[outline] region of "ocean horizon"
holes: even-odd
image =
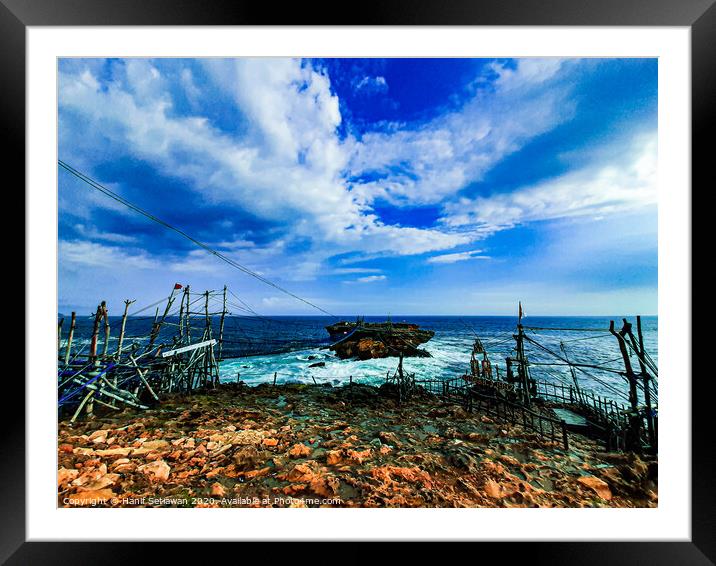
[[[235,382],[239,379],[249,385],[271,382],[282,383],[321,383],[339,386],[350,381],[379,385],[396,370],[398,359],[393,357],[367,360],[342,360],[326,347],[331,344],[325,326],[340,320],[355,320],[356,316],[276,315],[256,316],[226,315],[224,328],[223,359],[220,365],[220,381]],[[579,386],[621,403],[627,398],[627,382],[618,372],[624,370],[616,338],[609,333],[609,322],[614,319],[617,329],[621,328],[622,318],[626,318],[636,327],[636,317],[627,315],[597,316],[556,316],[526,316],[522,321],[526,334],[541,346],[528,342],[525,347],[532,377],[549,382],[569,384],[574,381],[568,367],[549,352],[561,355],[561,343],[571,362],[598,365],[604,369],[577,370]],[[404,359],[404,370],[419,379],[450,379],[468,371],[474,339],[479,338],[487,350],[494,372],[504,376],[506,356],[514,356],[517,316],[502,315],[390,315],[393,322],[409,321],[436,333],[432,339],[421,346],[432,357]],[[124,347],[136,342],[138,346],[146,341],[154,319],[153,315],[128,317]],[[658,362],[658,315],[641,316],[646,352]],[[77,317],[73,351],[88,347],[92,331],[92,317]],[[166,319],[157,342],[170,343],[178,328],[178,317],[170,316]],[[116,348],[121,316],[110,316],[109,352]],[[191,323],[193,340],[199,340],[205,327],[203,316],[194,315]],[[219,317],[212,317],[212,333],[216,339],[219,335]],[[364,316],[366,322],[383,322],[387,316]],[[100,348],[105,338],[100,331]]]

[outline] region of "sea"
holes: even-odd
[[[220,381],[235,382],[239,379],[249,385],[271,382],[328,383],[334,386],[352,382],[378,385],[395,372],[399,359],[340,360],[327,347],[331,344],[325,326],[341,320],[356,320],[350,317],[304,316],[226,316],[224,330],[223,359],[220,364]],[[621,328],[623,316],[596,317],[534,316],[521,319],[526,336],[525,349],[532,377],[549,382],[569,384],[574,380],[570,367],[564,361],[598,367],[574,369],[580,387],[624,404],[628,389],[627,381],[620,373],[624,368],[617,340],[609,331],[610,320],[614,320],[617,329]],[[415,374],[416,379],[443,379],[455,377],[469,371],[471,350],[476,337],[482,341],[493,367],[493,376],[498,370],[504,377],[506,357],[515,355],[515,334],[518,322],[515,316],[393,316],[392,322],[412,322],[436,333],[430,341],[420,346],[432,356],[404,358],[404,371]],[[146,344],[154,317],[128,317],[124,346]],[[92,316],[77,316],[72,355],[86,356],[91,337],[93,321]],[[658,366],[658,316],[645,316],[641,318],[645,350]],[[178,317],[168,317],[157,341],[169,343],[178,330]],[[116,350],[121,317],[110,316],[109,352]],[[201,316],[192,320],[192,341],[199,341],[205,322]],[[69,325],[69,316],[58,315],[64,320],[60,350],[63,354]],[[383,322],[386,318],[365,316],[365,322]],[[213,335],[218,338],[218,317],[213,317]],[[632,325],[636,336],[636,317],[626,316]],[[100,330],[99,349],[101,353],[105,335]],[[636,370],[639,366],[636,357],[631,357]]]

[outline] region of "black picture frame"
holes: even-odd
[[[25,186],[24,160],[25,142],[25,35],[27,26],[108,25],[440,25],[665,26],[686,26],[692,29],[692,187],[711,178],[709,138],[713,138],[716,95],[716,0],[553,0],[544,3],[533,0],[506,0],[437,2],[425,0],[364,1],[356,4],[349,19],[335,2],[323,8],[320,2],[277,5],[243,1],[155,0],[0,0],[0,65],[2,69],[1,114],[6,175],[13,175],[15,187]],[[692,542],[491,543],[502,556],[539,563],[562,564],[713,564],[716,560],[716,492],[711,485],[716,475],[714,442],[710,433],[710,376],[692,380]],[[9,564],[110,563],[186,559],[195,553],[207,560],[206,547],[174,543],[26,542],[25,425],[24,406],[5,415],[1,453],[4,459],[0,487],[0,560]],[[4,399],[25,399],[25,383],[8,373],[3,377]],[[15,210],[25,210],[24,199],[19,199]],[[244,550],[237,554],[227,549],[238,560],[245,559]],[[684,379],[691,379],[691,368],[686,364]],[[280,555],[271,550],[276,559],[291,558]]]

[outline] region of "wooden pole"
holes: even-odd
[[[191,343],[191,327],[190,304],[191,303],[190,296],[190,286],[187,284],[186,291],[187,302],[185,315],[186,319],[186,328],[185,326],[186,331],[187,343]]]
[[[204,340],[208,340],[211,339],[211,322],[209,314],[209,292],[208,289],[205,293],[205,325]],[[205,360],[204,369],[204,384],[206,385],[207,380],[212,369],[211,366],[211,360],[209,356],[206,356]],[[213,356],[213,347],[211,347],[211,352]]]
[[[633,448],[639,448],[638,444],[640,423],[641,419],[638,414],[637,380],[633,370],[627,348],[627,344],[624,336],[630,332],[631,324],[624,318],[622,330],[618,332],[615,330],[614,321],[610,321],[610,333],[616,337],[623,360],[625,371],[629,384],[629,399],[631,410],[630,424],[631,436],[630,443]]]
[[[227,293],[227,287],[228,286],[224,285],[223,290],[223,304],[221,316],[220,321],[219,331],[218,350],[218,359],[219,361],[223,360],[223,336],[225,317],[226,313]]]
[[[403,397],[403,388],[404,384],[403,371],[403,352],[401,351],[400,353],[398,369],[398,381],[399,399],[399,403],[402,403]]]
[[[520,379],[520,386],[522,390],[522,396],[523,402],[528,408],[531,403],[529,387],[529,378],[526,357],[524,351],[524,336],[523,325],[519,321],[517,335],[515,336],[517,343],[518,370]]]
[[[645,352],[641,321],[641,316],[636,316],[637,324],[638,346],[640,367],[643,379],[644,396],[647,413],[647,429],[650,446],[655,448],[656,442],[656,437],[654,423],[654,418],[652,410],[652,406],[650,386],[651,376],[648,372],[644,362]]]
[[[182,297],[180,301],[179,324],[179,340],[180,344],[183,343],[184,333],[184,304],[186,293],[186,289],[185,287]]]
[[[94,318],[92,338],[91,338],[89,354],[89,362],[93,363],[97,363],[97,347],[99,328],[99,324],[102,318],[102,314],[104,311],[106,303],[103,300],[98,307]]]
[[[128,309],[130,305],[136,301],[132,300],[124,300],[125,306],[123,315],[121,323],[120,332],[118,340],[118,345],[116,355],[117,359],[119,359],[121,355],[125,333],[126,323],[128,315]]]
[[[110,326],[108,318],[108,312],[106,308],[103,315],[104,325],[104,332],[105,334],[104,339],[103,352],[102,354],[103,358],[106,358],[108,352],[110,333]]]
[[[58,356],[59,358],[59,353],[61,349],[61,332],[64,320],[64,317],[58,321],[57,347]]]
[[[69,363],[71,353],[71,349],[73,338],[76,322],[76,313],[74,310],[71,314],[71,321],[70,326],[65,353],[65,357],[64,362],[67,366]]]
[[[155,320],[150,338],[149,346],[148,349],[151,350],[158,336],[162,326],[168,314],[175,299],[174,295],[176,290],[177,289],[173,288],[168,298],[166,306],[161,318],[162,319],[157,320],[158,312],[158,307],[155,316]]]
[[[209,314],[209,290],[205,291],[205,319],[206,329],[210,334],[211,328],[211,324]],[[206,337],[206,339],[210,339],[210,335]]]
[[[638,407],[637,386],[636,377],[634,374],[627,348],[627,344],[624,335],[630,331],[631,326],[624,318],[624,325],[621,331],[617,332],[614,327],[614,321],[610,321],[610,332],[617,338],[625,369],[630,388],[629,395],[629,399],[632,411],[636,411]]]

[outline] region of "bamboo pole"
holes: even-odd
[[[189,313],[190,309],[190,287],[188,284],[185,289],[186,303],[185,320],[185,324],[186,338],[187,344],[191,343],[190,315]]]
[[[223,360],[223,337],[225,317],[226,313],[227,293],[227,287],[228,286],[224,285],[223,290],[223,304],[221,316],[220,321],[219,333],[218,350],[218,357],[219,361]]]
[[[105,359],[108,353],[110,333],[110,326],[108,318],[108,312],[106,308],[104,314],[103,312],[104,328],[105,333],[104,340],[103,351],[102,355]]]
[[[151,350],[158,336],[162,326],[168,314],[175,299],[174,295],[176,290],[175,286],[171,292],[168,298],[166,306],[161,318],[162,319],[157,320],[158,312],[158,306],[155,316],[155,320],[150,338],[150,341],[148,349]]]
[[[186,294],[186,289],[185,287],[182,297],[180,301],[179,324],[179,342],[183,344],[184,330],[184,302]]]
[[[529,408],[531,401],[529,387],[529,381],[527,363],[524,351],[524,335],[523,326],[520,321],[518,324],[518,332],[515,337],[517,344],[518,369],[520,380],[520,387],[522,390],[522,399],[524,404]]]
[[[209,314],[209,291],[207,290],[204,295],[205,295],[205,325],[206,331],[210,333],[211,327],[210,319]],[[210,339],[210,336],[204,338],[206,339]]]
[[[64,317],[58,321],[57,348],[58,356],[61,349],[61,333],[64,320]]]
[[[211,340],[211,321],[209,313],[209,298],[210,294],[208,290],[205,293],[205,328],[203,340]],[[205,356],[203,383],[205,387],[209,379],[212,368],[210,356]],[[213,345],[210,349],[211,354],[213,357]]]
[[[97,390],[91,390],[83,399],[78,406],[75,412],[69,421],[72,423],[74,423],[87,403],[95,394]],[[88,409],[88,415],[90,413]],[[89,409],[89,404],[87,408]]]
[[[71,314],[71,321],[70,326],[65,353],[64,363],[66,367],[69,363],[71,353],[71,349],[73,338],[76,322],[76,313],[74,310]]]
[[[118,360],[121,355],[125,333],[126,323],[128,315],[128,309],[130,305],[136,301],[134,300],[124,300],[125,306],[121,324],[117,350],[116,355]]]
[[[96,364],[97,362],[97,345],[99,328],[99,324],[102,318],[102,314],[104,311],[106,304],[104,300],[97,308],[94,319],[92,336],[90,344],[89,361]]]

